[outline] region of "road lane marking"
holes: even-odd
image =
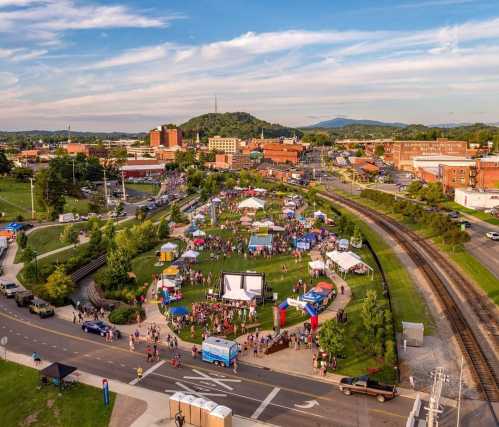
[[[198,391],[180,382],[176,382],[175,384],[182,389],[190,394],[194,395],[198,397],[226,397],[227,395],[223,393],[214,393],[207,391],[206,392],[202,391]],[[171,394],[172,394],[178,391],[179,390],[170,390],[166,389],[164,393]]]
[[[152,373],[166,363],[166,360],[161,360],[154,365],[143,373],[142,378],[136,378],[129,382],[130,385],[136,385],[139,381]]]
[[[280,388],[276,387],[275,387],[261,403],[251,416],[252,419],[258,419],[258,418],[269,404],[270,404],[280,390]]]
[[[184,379],[201,380],[203,380],[200,382],[208,382],[210,381],[220,386],[232,391],[234,389],[231,387],[224,383],[227,382],[236,382],[240,383],[241,381],[242,380],[234,379],[220,379],[212,377],[196,369],[192,369],[194,373],[198,374],[199,376],[198,377],[190,376],[184,376]]]

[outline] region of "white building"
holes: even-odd
[[[438,169],[440,165],[455,166],[475,166],[476,160],[461,156],[453,156],[439,155],[437,156],[417,156],[412,159],[413,166],[413,170],[418,170],[419,168],[426,169]]]
[[[467,208],[481,210],[486,209],[490,209],[499,206],[499,190],[489,190],[481,191],[483,190],[456,188],[455,191],[455,202]]]

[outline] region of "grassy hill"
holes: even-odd
[[[296,129],[282,126],[278,124],[273,124],[259,119],[245,112],[235,112],[233,113],[210,113],[195,117],[185,123],[180,125],[186,138],[196,139],[196,134],[199,130],[200,137],[204,140],[211,136],[219,135],[222,136],[232,136],[242,138],[259,137],[263,128],[264,137],[277,137],[282,136],[291,137],[294,135],[301,136],[302,132]]]

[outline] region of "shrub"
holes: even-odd
[[[125,305],[123,305],[117,308],[116,308],[110,313],[109,318],[109,322],[116,324],[125,324],[136,323],[137,313],[140,313],[141,319],[145,319],[145,312],[142,308],[138,307],[134,307]]]

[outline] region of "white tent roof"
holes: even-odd
[[[359,265],[363,265],[367,267],[371,270],[373,269],[370,266],[364,262],[362,260],[358,255],[350,251],[346,252],[342,252],[336,250],[326,253],[326,256],[334,263],[344,270],[349,270]]]
[[[275,225],[274,222],[273,222],[269,220],[265,220],[263,221],[254,221],[252,224],[253,227],[272,227]]]
[[[163,279],[158,280],[157,285],[157,290],[159,290],[163,288],[174,288],[177,286],[175,282],[172,280],[165,278],[161,278]]]
[[[239,203],[238,208],[241,209],[247,208],[250,209],[264,209],[265,205],[265,201],[255,197],[251,197],[247,199],[246,199]]]
[[[206,233],[204,231],[197,229],[199,230],[197,230],[192,233],[193,237],[201,237],[206,236]]]
[[[319,210],[320,211],[315,211],[314,213],[314,217],[321,217],[319,216],[327,217],[327,215],[321,211]]]
[[[280,226],[276,225],[275,225],[271,227],[270,227],[272,231],[281,232],[285,231],[285,227]]]
[[[222,297],[223,299],[227,299],[243,301],[249,301],[253,300],[256,296],[256,294],[239,288],[240,289],[234,289],[229,292],[224,294]]]
[[[266,189],[260,188],[255,188],[254,191],[260,193],[266,193],[267,191]]]
[[[308,263],[310,269],[317,270],[324,270],[325,268],[325,264],[323,261],[319,260],[314,260],[316,261],[310,261],[309,264]]]
[[[289,201],[285,203],[285,206],[288,207],[296,207],[296,203],[292,201]]]
[[[221,201],[221,199],[217,197],[214,197],[212,200],[212,202],[216,203],[220,203]]]
[[[199,252],[193,250],[189,250],[185,252],[181,255],[181,258],[197,258],[199,256]]]
[[[294,213],[294,210],[293,209],[285,208],[284,208],[282,212],[285,214],[290,213]]]
[[[162,245],[160,250],[166,252],[171,251],[177,249],[178,245],[174,243],[169,242]]]
[[[205,216],[203,214],[199,213],[195,215],[194,218],[197,219],[201,220],[205,219]]]

